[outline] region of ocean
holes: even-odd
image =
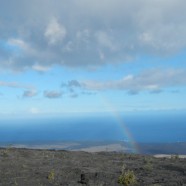
[[[119,114],[110,114],[106,113],[104,114],[91,115],[81,116],[70,116],[47,117],[39,118],[39,117],[27,119],[0,119],[0,143],[8,143],[12,144],[17,143],[36,142],[59,141],[129,141],[147,143],[163,143],[186,142],[186,113],[159,113],[151,114],[153,113]]]

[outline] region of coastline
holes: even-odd
[[[135,146],[138,146],[138,151],[133,151],[136,150],[132,148],[130,144],[124,141],[68,141],[70,142],[65,141],[59,142],[60,141],[56,142],[42,142],[18,143],[14,143],[0,144],[0,147],[9,148],[13,147],[14,148],[23,148],[32,149],[61,150],[75,151],[96,152],[118,152],[127,153],[142,154],[146,154],[160,156],[167,155],[167,157],[178,154],[183,156],[186,155],[186,142],[168,143],[139,143]]]

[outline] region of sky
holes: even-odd
[[[30,1],[20,0],[0,0],[0,113],[0,117],[48,115],[63,115],[69,113],[125,112],[148,111],[177,110],[186,110],[186,105],[186,13],[186,0],[77,0],[34,0]]]

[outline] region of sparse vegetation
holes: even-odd
[[[179,159],[179,155],[177,154],[173,155],[171,155],[171,159],[174,160],[175,160]]]
[[[153,170],[153,166],[152,161],[150,158],[145,158],[144,161],[145,165],[144,163],[143,169],[147,171],[152,171]]]
[[[153,169],[153,165],[149,162],[150,163],[146,163],[143,168],[144,168],[144,170],[148,171],[152,171]]]
[[[11,149],[13,149],[13,146],[11,144],[9,145],[1,151],[0,156],[4,157],[8,157],[9,152],[10,154]]]
[[[89,153],[85,152],[58,151],[48,150],[17,149],[15,148],[8,150],[4,148],[0,148],[0,172],[1,174],[0,185],[4,186],[15,185],[25,185],[23,186],[31,185],[35,186],[64,185],[105,185],[114,186],[118,185],[125,186],[137,186],[141,185],[154,186],[180,185],[185,185],[186,183],[185,177],[186,169],[186,159],[180,157],[179,159],[175,160],[168,158],[158,158],[148,155],[132,155],[120,153],[110,152]],[[7,153],[8,157],[4,158],[1,154]],[[52,154],[56,154],[54,160]]]
[[[144,160],[145,165],[147,163],[152,163],[152,159],[149,157],[145,157]]]
[[[3,149],[1,152],[0,156],[5,157],[3,158],[8,157],[8,149]]]

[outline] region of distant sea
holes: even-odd
[[[145,143],[163,143],[186,142],[186,113],[165,113],[158,112],[156,113],[116,114],[118,115],[105,113],[105,114],[90,115],[80,116],[70,116],[47,117],[39,118],[39,117],[27,119],[0,119],[0,144],[8,144],[33,142],[62,141],[128,141],[132,140],[138,143],[140,142]]]

